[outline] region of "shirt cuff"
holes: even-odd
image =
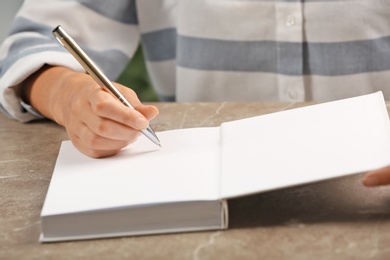
[[[22,101],[20,101],[23,108],[24,109],[28,112],[32,114],[38,118],[36,119],[41,119],[46,118],[43,115],[38,112],[35,108],[28,104]]]

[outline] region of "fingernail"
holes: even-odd
[[[367,177],[363,182],[364,185],[367,186],[377,186],[381,183],[380,182],[378,178],[374,176],[369,176],[371,177]]]
[[[138,118],[136,121],[136,125],[137,129],[138,129],[142,130],[147,128],[149,124],[148,120],[144,118]]]

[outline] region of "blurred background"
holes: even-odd
[[[140,100],[144,102],[155,102],[159,100],[152,86],[147,73],[145,65],[144,58],[141,46],[139,46],[133,58],[125,69],[120,76],[117,81],[118,82],[133,89],[137,94]]]
[[[0,41],[2,42],[4,39],[8,30],[10,24],[17,11],[21,5],[23,1],[24,0],[2,0],[1,2],[0,17],[1,17],[0,22]]]
[[[141,101],[147,102],[158,101],[157,95],[155,93],[152,87],[146,71],[144,59],[141,46],[139,47],[135,55],[121,75],[117,80],[117,82],[132,88],[138,95]],[[2,7],[0,10],[0,42],[2,42],[6,36],[10,25],[15,15],[22,4],[24,0],[2,0],[1,3]]]

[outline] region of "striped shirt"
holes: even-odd
[[[27,0],[16,16],[9,33],[0,50],[0,107],[10,116],[23,122],[35,119],[36,115],[26,111],[12,87],[22,81],[45,64],[66,66],[82,73],[82,68],[66,50],[56,42],[50,31],[60,24],[82,47],[112,80],[116,79],[128,63],[140,42],[143,47],[148,71],[154,87],[162,101],[277,101],[290,102],[311,101],[322,102],[375,92],[381,89],[386,99],[390,101],[390,1],[380,0],[117,0],[113,1],[97,0]]]

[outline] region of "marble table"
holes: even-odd
[[[46,120],[25,124],[18,123],[0,114],[0,259],[194,259],[390,259],[390,187],[374,188],[365,188],[360,183],[362,175],[357,175],[234,199],[229,201],[229,230],[217,231],[144,236],[42,244],[38,241],[40,233],[40,213],[55,164],[61,141],[69,139],[64,128]],[[227,103],[156,103],[160,110],[160,115],[151,124],[156,131],[203,126],[219,126],[222,122],[309,105],[308,103]]]

